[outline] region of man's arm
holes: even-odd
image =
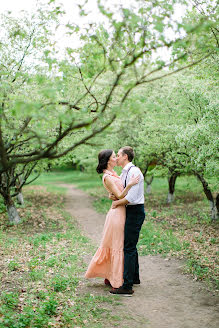
[[[125,205],[129,203],[127,199],[126,201],[126,198],[122,198],[124,199],[117,200],[112,202],[112,207],[114,210],[117,206],[124,205]]]

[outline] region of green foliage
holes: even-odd
[[[57,314],[57,308],[58,304],[57,300],[56,300],[52,297],[51,296],[48,300],[43,303],[43,307],[42,307],[45,314],[49,315],[47,316],[52,316]]]
[[[206,172],[214,175],[215,159],[213,148],[217,147],[216,141],[209,141],[215,132],[212,122],[216,105],[211,102],[206,104],[212,97],[209,92],[203,97],[197,97],[193,94],[203,94],[207,84],[202,88],[193,87],[190,77],[185,82],[197,105],[207,107],[208,117],[204,116],[197,125],[191,124],[191,118],[183,116],[189,111],[186,105],[185,96],[181,94],[175,80],[171,79],[167,84],[154,82],[177,71],[206,59],[210,60],[215,51],[216,8],[210,3],[206,4],[204,17],[201,8],[191,9],[186,0],[150,1],[136,0],[132,3],[126,2],[121,6],[111,4],[107,1],[98,1],[99,12],[105,17],[106,23],[91,22],[83,28],[70,20],[66,25],[66,35],[69,45],[74,44],[71,40],[75,37],[80,39],[80,47],[66,47],[62,58],[58,57],[58,49],[53,37],[55,32],[60,26],[59,17],[65,14],[61,6],[57,6],[53,0],[44,5],[40,4],[34,14],[30,17],[24,13],[19,19],[8,13],[2,16],[1,25],[1,43],[0,66],[1,77],[0,100],[2,105],[0,115],[1,140],[0,186],[7,185],[6,189],[0,187],[0,191],[6,202],[16,192],[18,177],[22,177],[24,184],[35,167],[36,175],[46,168],[49,160],[55,160],[55,166],[73,162],[76,167],[95,169],[95,157],[101,148],[117,147],[124,141],[130,142],[126,136],[127,130],[134,130],[132,143],[136,148],[139,162],[143,165],[158,155],[166,153],[165,164],[166,172],[174,169],[187,174],[195,164],[201,172],[208,151]],[[177,163],[172,164],[172,158],[176,158],[177,148],[182,153],[184,148],[193,148],[198,148],[199,154],[188,165],[184,165],[187,159],[180,157]],[[83,16],[87,15],[86,3],[79,6],[79,13]],[[177,5],[183,9],[182,18],[175,18]],[[174,105],[174,113],[170,103],[173,98],[180,101]],[[203,130],[202,146],[196,142]],[[162,124],[172,118],[178,123]],[[164,50],[168,50],[168,60],[162,56]],[[114,121],[117,116],[118,121],[113,124],[113,129],[106,130]],[[161,133],[164,137],[161,146],[158,137]],[[183,84],[185,79],[180,75]],[[162,112],[161,108],[169,110]]]
[[[19,263],[15,262],[17,261],[11,260],[8,265],[8,269],[11,271],[15,271],[18,270],[19,266]]]
[[[33,269],[31,269],[33,270],[29,272],[29,276],[30,280],[36,282],[34,281],[38,281],[42,280],[45,275],[45,272],[41,270]]]
[[[163,255],[170,253],[170,251],[176,252],[180,251],[183,247],[180,242],[175,236],[172,230],[171,229],[165,230],[164,230],[158,226],[153,224],[153,221],[148,221],[147,219],[147,221],[143,226],[141,232],[141,237],[139,243],[140,252],[142,255],[155,254],[165,254]]]
[[[45,265],[49,267],[53,267],[57,265],[59,262],[57,257],[53,256],[49,258],[45,261]]]
[[[51,233],[41,233],[43,234],[39,234],[35,236],[36,237],[30,239],[30,242],[36,247],[38,247],[40,245],[46,245],[46,243],[51,241],[52,235]],[[39,259],[35,259],[34,262],[36,263],[38,260]]]
[[[78,283],[78,279],[74,278],[68,279],[70,278],[65,277],[57,276],[53,279],[51,286],[52,289],[56,292],[64,291],[68,288],[66,287],[76,287]]]
[[[19,301],[18,298],[19,297],[17,293],[13,293],[12,292],[8,293],[2,293],[2,296],[1,296],[3,304],[4,304],[10,309],[15,309],[17,306]]]
[[[6,207],[4,203],[2,198],[0,198],[0,213],[2,213],[6,211]]]
[[[35,257],[37,258],[33,258],[29,261],[28,266],[30,270],[33,270],[34,269],[40,264],[41,260],[42,259]],[[34,244],[38,246],[40,244]]]
[[[197,259],[193,258],[187,260],[187,272],[191,273],[198,279],[202,280],[208,278],[209,274],[209,268],[207,266],[203,266],[202,262],[201,261],[197,261]]]

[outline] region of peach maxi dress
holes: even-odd
[[[125,214],[125,206],[119,206],[115,209],[110,208],[107,214],[106,219],[104,226],[103,233],[100,245],[98,249],[92,259],[88,267],[87,271],[85,275],[86,278],[101,277],[108,279],[113,287],[116,288],[120,287],[123,283],[124,259],[124,236]],[[103,184],[107,191],[109,191],[106,186],[104,181],[107,175],[112,179],[117,186],[120,191],[124,190],[120,177],[114,171],[113,173],[107,170],[104,170],[103,180]]]

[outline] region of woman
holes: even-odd
[[[101,277],[105,278],[105,284],[110,285],[114,288],[120,287],[123,283],[124,255],[123,251],[124,243],[125,208],[124,206],[118,206],[114,209],[111,208],[107,214],[100,246],[93,257],[89,265],[85,276],[86,278]],[[98,162],[97,171],[99,174],[104,173],[102,178],[104,186],[108,192],[113,194],[118,199],[122,199],[133,185],[137,184],[139,180],[139,176],[135,178],[133,176],[124,190],[121,180],[117,173],[113,170],[117,163],[114,151],[110,149],[107,149],[100,152],[98,156],[99,164]]]

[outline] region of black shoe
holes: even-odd
[[[121,286],[122,287],[117,288],[119,289],[112,288],[114,289],[110,290],[110,293],[116,295],[120,295],[129,297],[133,295],[134,291],[131,289],[126,289]]]
[[[140,279],[134,279],[133,282],[133,284],[140,284]]]

